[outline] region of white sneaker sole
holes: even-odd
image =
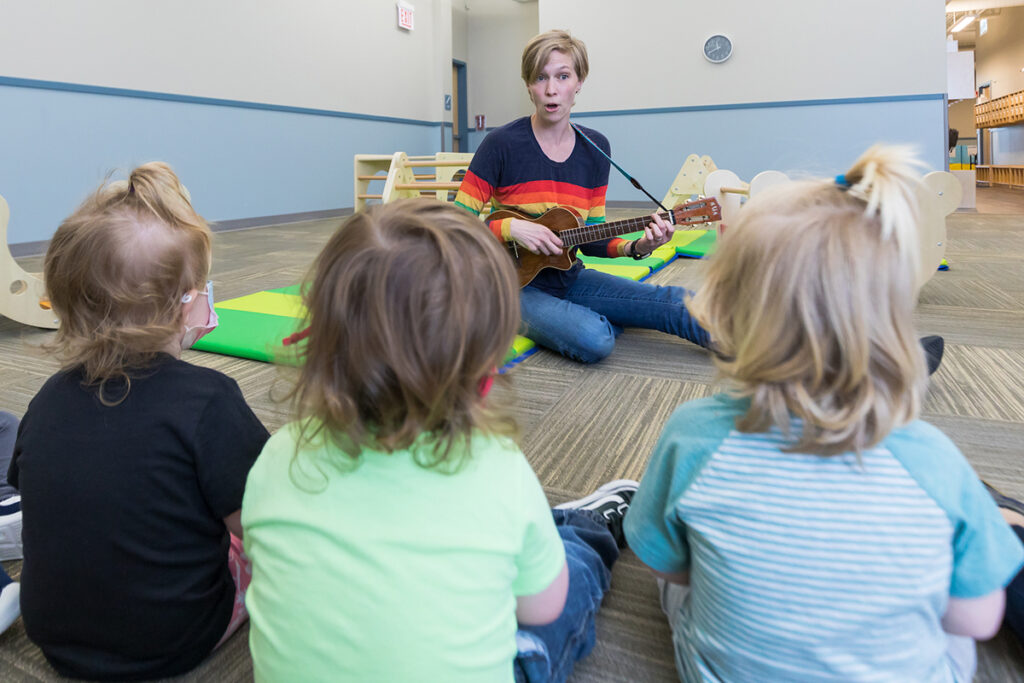
[[[4,516],[0,516],[0,560],[4,561],[22,559],[23,555],[21,535],[22,531],[22,512],[20,511],[13,514]]]
[[[17,619],[20,614],[20,584],[16,582],[7,585],[0,593],[0,634],[4,631]]]
[[[639,482],[632,480],[621,479],[608,482],[604,484],[592,493],[582,498],[564,503],[554,506],[554,509],[588,509],[587,506],[604,499],[608,496],[616,493],[622,490],[634,490],[639,487]]]

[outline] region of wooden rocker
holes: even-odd
[[[23,324],[46,329],[57,329],[58,321],[49,305],[44,283],[40,275],[26,272],[17,264],[7,245],[7,230],[10,213],[8,202],[0,195],[0,235],[4,248],[0,253],[0,315],[4,316]]]
[[[925,174],[919,189],[921,254],[918,287],[922,286],[934,276],[943,260],[946,240],[946,216],[954,212],[961,202],[963,189],[956,177],[951,173],[943,171],[936,171]]]
[[[937,271],[944,257],[946,238],[946,216],[955,211],[962,199],[962,187],[954,175],[948,172],[938,171],[926,174],[922,179],[918,191],[918,199],[921,213],[919,218],[920,254],[920,271],[918,277],[918,287],[922,287]],[[777,171],[765,171],[754,177],[749,185],[741,182],[734,172],[717,169],[708,176],[704,189],[704,196],[714,198],[720,203],[722,215],[721,230],[734,220],[744,197],[748,198],[779,184],[790,181],[786,175]]]
[[[743,201],[775,186],[789,182],[789,178],[782,172],[770,170],[761,172],[754,177],[749,184],[742,182],[734,172],[722,169],[716,169],[707,176],[703,189],[704,196],[716,199],[720,205],[722,214],[721,228],[723,229],[734,220]]]

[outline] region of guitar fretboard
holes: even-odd
[[[626,233],[642,230],[651,220],[650,216],[641,216],[607,223],[596,224],[561,230],[558,235],[565,247],[572,247],[617,236]],[[675,223],[679,225],[705,223],[710,217],[704,213],[697,215],[680,215],[683,211],[677,211]],[[658,213],[659,216],[669,222],[673,222],[668,213]],[[698,213],[702,207],[698,205],[691,205],[686,208]]]

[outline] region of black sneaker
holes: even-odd
[[[919,341],[924,350],[929,375],[933,374],[939,367],[944,353],[944,341],[943,337],[936,335],[922,337]]]
[[[623,519],[639,486],[639,482],[623,479],[609,482],[601,486],[591,494],[580,499],[557,505],[554,509],[566,509],[589,510],[599,515],[603,518],[619,547],[623,549],[627,545],[623,530]]]
[[[1019,514],[1024,515],[1024,503],[1005,495],[997,489],[982,480],[982,482],[986,489],[996,503],[999,508],[1004,508],[1010,510]]]

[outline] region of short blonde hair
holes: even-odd
[[[194,211],[186,191],[169,165],[152,161],[133,170],[128,180],[105,183],[60,224],[49,245],[44,262],[45,284],[60,325],[54,346],[65,368],[80,367],[88,384],[98,384],[105,403],[103,388],[109,381],[117,379],[128,381],[118,402],[126,396],[130,370],[145,367],[181,333],[184,325],[181,297],[192,288],[202,288],[210,268],[211,234],[207,223]]]
[[[708,269],[706,280],[690,302],[690,310],[709,332],[719,354],[716,363],[721,373],[737,383],[740,395],[751,398],[749,411],[736,422],[742,432],[762,432],[774,424],[787,431],[792,415],[804,421],[802,439],[793,449],[825,455],[866,449],[880,442],[891,430],[918,417],[927,384],[927,370],[911,317],[916,300],[919,238],[916,160],[907,148],[873,146],[840,179],[796,182],[752,199],[742,208],[738,221],[728,227]]]
[[[521,65],[521,77],[528,86],[537,79],[553,51],[562,52],[571,58],[576,74],[580,81],[585,80],[589,72],[589,62],[585,44],[580,40],[571,36],[568,31],[560,30],[551,30],[536,36],[529,41],[523,51]]]
[[[473,431],[512,436],[516,423],[503,411],[483,402],[480,395],[480,381],[495,371],[511,346],[519,321],[519,286],[510,257],[479,221],[463,210],[429,199],[414,199],[385,204],[354,215],[333,235],[314,263],[311,284],[304,293],[309,329],[307,345],[299,350],[301,372],[292,394],[301,426],[300,447],[323,435],[348,456],[338,466],[355,463],[364,447],[390,452],[411,447],[422,434],[429,434],[431,448],[414,455],[421,466],[457,468],[461,461],[453,456],[455,444],[468,444]]]

